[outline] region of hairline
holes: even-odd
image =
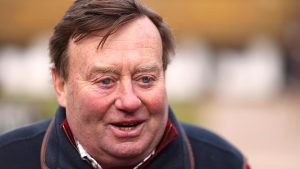
[[[79,33],[78,36],[74,36],[75,33],[76,35],[76,31],[73,32],[68,41],[68,42],[64,55],[65,55],[64,58],[65,60],[66,58],[65,65],[68,70],[65,70],[61,68],[62,71],[66,71],[64,72],[60,72],[61,75],[60,76],[66,81],[67,81],[69,76],[69,72],[70,66],[69,67],[70,59],[70,53],[69,51],[70,43],[80,43],[80,42],[93,36],[97,37],[96,36],[101,37],[101,39],[98,44],[97,49],[103,49],[105,44],[107,41],[109,37],[110,37],[120,29],[126,24],[130,23],[139,18],[144,17],[148,18],[149,20],[154,26],[159,35],[162,47],[161,49],[162,51],[161,59],[163,59],[164,55],[163,50],[163,42],[162,38],[161,33],[155,23],[146,15],[142,13],[139,14],[134,17],[129,20],[128,20],[117,27],[111,32],[110,33],[111,28],[108,28],[103,30],[99,30],[93,31],[89,33],[84,35],[84,37],[81,37]],[[164,71],[165,71],[164,67],[163,70]],[[106,37],[108,38],[103,38]]]
[[[99,43],[98,47],[102,47],[109,36],[119,29],[123,25],[139,17],[143,16],[148,18],[154,25],[158,31],[161,39],[162,45],[162,54],[163,70],[165,71],[171,58],[174,54],[174,50],[175,46],[173,37],[171,32],[169,28],[160,15],[151,9],[141,3],[137,0],[133,0],[131,5],[134,5],[134,9],[130,9],[128,14],[125,13],[115,20],[108,19],[109,23],[107,26],[99,27],[95,27],[91,26],[89,29],[89,23],[86,19],[88,25],[85,28],[82,24],[80,27],[80,19],[78,15],[80,12],[76,14],[76,10],[78,12],[81,1],[75,1],[71,7],[66,12],[64,16],[56,26],[53,34],[50,40],[50,55],[53,66],[58,74],[62,79],[67,80],[69,72],[69,57],[68,53],[70,41],[71,39],[78,42],[82,39],[86,38],[86,36],[90,36],[96,32],[105,32],[104,37]],[[110,16],[110,13],[113,17],[117,14],[108,12],[107,15]],[[93,15],[97,15],[97,13],[93,11],[88,11]],[[84,5],[88,4],[90,3],[82,1]],[[72,26],[73,24],[73,28],[68,26]],[[80,4],[75,4],[78,2]]]

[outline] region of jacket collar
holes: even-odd
[[[41,156],[42,169],[47,168],[53,169],[62,168],[76,168],[87,169],[91,168],[88,163],[85,162],[81,159],[79,154],[76,149],[72,143],[72,137],[70,137],[70,131],[68,127],[64,126],[66,117],[65,116],[65,108],[59,107],[56,113],[56,117],[52,120],[53,126],[50,125],[44,139],[43,144]],[[185,136],[185,133],[180,124],[176,119],[171,109],[169,109],[169,119],[167,127],[164,136],[159,145],[155,155],[140,168],[151,169],[163,168],[166,169],[188,169],[192,168],[191,166],[192,156],[188,156],[191,152],[189,143]]]

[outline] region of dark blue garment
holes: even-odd
[[[172,111],[170,109],[169,117],[178,130],[179,134],[173,142],[172,142],[147,165],[145,169],[191,169],[189,153],[189,142],[192,148],[196,169],[243,169],[244,163],[244,158],[240,152],[224,140],[218,136],[205,129],[186,124],[179,123],[176,119]],[[50,120],[37,123],[30,126],[19,129],[0,136],[0,169],[40,169],[41,147],[43,139],[50,122]],[[81,159],[77,151],[70,143],[63,130],[60,125],[65,118],[65,108],[59,108],[56,114],[53,128],[50,132],[48,141],[46,145],[45,159],[47,166],[51,169],[91,169],[90,165]],[[184,139],[186,134],[188,141]]]
[[[40,168],[40,150],[43,138],[50,121],[48,120],[31,125],[33,126],[24,127],[0,136],[0,169],[36,169]]]

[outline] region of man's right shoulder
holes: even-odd
[[[6,168],[14,169],[23,168],[33,168],[31,169],[39,168],[40,164],[39,162],[40,156],[40,151],[43,138],[50,122],[50,120],[45,120],[47,121],[38,122],[29,126],[26,126],[6,133],[0,136],[0,166]]]

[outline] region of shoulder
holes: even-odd
[[[13,168],[11,169],[18,168],[36,168],[39,166],[40,150],[43,138],[50,121],[48,120],[46,121],[38,122],[29,126],[23,127],[6,133],[0,136],[0,166],[4,166],[7,168]]]
[[[204,144],[218,150],[240,157],[241,155],[241,153],[231,144],[223,138],[220,136],[202,127],[192,125],[184,123],[182,124],[185,130],[187,135],[191,141],[196,142],[203,144]]]
[[[185,131],[193,149],[193,152],[195,156],[195,161],[205,161],[201,164],[195,164],[203,166],[204,165],[208,168],[218,168],[239,169],[243,168],[244,162],[244,158],[241,152],[226,140],[220,136],[204,128],[187,124],[182,124]]]
[[[39,135],[43,135],[48,126],[50,121],[48,120],[44,121],[43,121],[32,124],[28,126],[21,127],[21,128],[10,131],[1,135],[0,138],[0,148],[7,146],[10,144],[16,143],[18,142],[22,142],[33,139],[39,136]]]

